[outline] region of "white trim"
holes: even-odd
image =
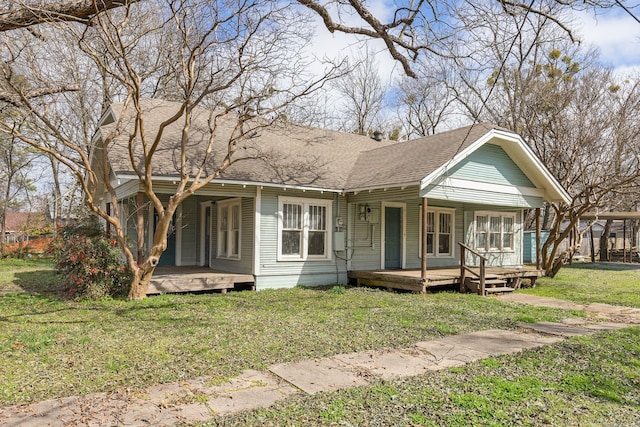
[[[380,237],[381,243],[380,254],[381,252],[380,264],[382,269],[386,269],[385,262],[385,232],[386,220],[385,209],[386,207],[401,208],[402,223],[401,246],[401,268],[406,269],[406,203],[390,202],[383,201],[381,204],[381,230]]]
[[[456,222],[456,209],[452,208],[433,206],[427,206],[427,212],[434,212],[434,239],[433,243],[434,253],[427,253],[428,257],[431,257],[445,259],[451,259],[455,258],[455,246],[456,238],[455,240]],[[437,217],[438,213],[447,213],[451,215],[450,254],[439,254],[437,250],[439,233],[439,221]],[[421,218],[422,212],[422,205],[419,208],[419,239],[418,258],[422,259],[422,222]]]
[[[210,184],[231,185],[245,186],[267,187],[283,189],[294,189],[304,191],[311,191],[337,193],[341,194],[345,192],[345,189],[327,188],[322,188],[302,186],[281,184],[255,181],[241,181],[217,179],[210,181]],[[178,175],[174,176],[154,176],[153,181],[163,181],[177,183],[181,179]],[[116,177],[119,180],[139,180],[138,175],[126,174],[117,174]],[[190,178],[187,182],[191,182],[194,180]]]
[[[362,187],[354,188],[350,188],[347,190],[342,190],[346,193],[352,193],[354,196],[361,192],[370,192],[378,190],[387,191],[391,189],[397,188],[403,190],[409,187],[420,187],[422,181],[414,181],[410,182],[401,183],[393,184],[388,184],[376,186]]]
[[[236,261],[241,259],[242,224],[242,198],[231,198],[217,201],[217,216],[216,239],[217,243],[216,248],[216,259],[236,260]],[[226,245],[227,249],[227,253],[221,253],[221,246],[220,219],[222,208],[228,208],[227,229],[227,240]],[[233,208],[237,206],[238,208],[238,240],[237,255],[230,254],[233,238],[232,230],[233,218]]]
[[[212,224],[213,212],[213,205],[212,201],[206,201],[200,203],[200,224],[201,222],[200,231],[200,266],[211,265],[212,244],[212,240],[213,234],[211,228]],[[205,243],[206,232],[208,226],[210,235],[209,248],[209,255],[210,259],[206,260],[205,256],[206,252]],[[206,209],[210,208],[209,222],[207,225],[206,221]]]
[[[544,183],[543,187],[550,186],[552,191],[545,193],[549,199],[558,198],[566,203],[570,203],[571,197],[539,159],[532,150],[518,134],[506,131],[492,129],[459,153],[450,160],[436,169],[431,173],[421,180],[420,189],[422,191],[450,169],[469,156],[481,146],[487,143],[493,139],[497,139],[493,143],[503,148],[511,158],[515,160],[508,152],[514,143],[519,151],[524,155],[526,164],[533,165],[536,171],[543,179]],[[524,174],[528,174],[523,170]],[[529,179],[533,178],[529,175]]]
[[[443,176],[438,181],[429,184],[435,186],[443,186],[480,191],[486,191],[494,193],[498,193],[514,195],[539,197],[543,198],[545,194],[544,190],[536,188],[507,185],[462,179]]]
[[[329,261],[333,259],[332,240],[333,228],[332,224],[333,218],[333,200],[325,199],[304,198],[284,196],[278,196],[277,250],[277,261]],[[302,253],[299,256],[295,255],[282,255],[282,239],[283,217],[282,208],[283,204],[297,204],[302,205],[302,236],[301,249]],[[308,241],[309,225],[308,221],[309,211],[309,206],[321,206],[326,208],[326,216],[325,220],[326,224],[325,234],[326,238],[325,243],[325,255],[321,256],[308,255]]]
[[[262,187],[257,187],[256,191],[256,195],[254,199],[254,229],[253,268],[253,273],[255,277],[261,274],[260,262],[261,242],[261,232],[262,198]]]

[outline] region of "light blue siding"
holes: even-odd
[[[482,203],[486,205],[497,206],[507,206],[515,208],[528,208],[543,207],[543,201],[542,197],[518,194],[506,193],[476,189],[471,189],[457,188],[443,184],[428,186],[425,193],[428,199],[446,200],[451,202],[474,203]]]
[[[332,250],[331,259],[325,260],[290,261],[278,261],[278,196],[284,196],[309,199],[332,200],[332,217],[328,218],[329,224],[329,232],[334,232],[334,220],[338,216],[346,219],[346,203],[343,196],[338,196],[332,193],[323,193],[319,191],[308,191],[284,190],[273,188],[265,188],[262,190],[260,228],[260,239],[261,243],[259,271],[256,275],[256,285],[258,289],[269,287],[292,287],[298,285],[316,285],[346,282],[346,264],[344,252],[337,252],[339,259]],[[338,202],[341,208],[338,210]]]
[[[449,172],[449,176],[457,178],[499,184],[533,188],[535,186],[509,156],[500,146],[493,144],[484,144],[468,157],[452,168]]]

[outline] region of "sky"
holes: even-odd
[[[581,34],[581,38],[585,43],[594,45],[599,48],[603,65],[613,68],[619,75],[625,75],[631,72],[640,72],[640,23],[635,20],[621,8],[617,8],[605,11],[595,17],[592,13],[576,13],[576,26]],[[636,7],[632,12],[640,19],[640,7]]]
[[[599,48],[603,65],[612,68],[621,75],[625,75],[631,72],[640,72],[640,23],[635,20],[620,7],[602,10],[597,16],[592,12],[575,12],[575,21],[572,27],[583,44],[595,46]],[[330,34],[318,19],[316,36],[312,50],[315,55],[349,55],[363,48],[354,36],[336,33]],[[402,73],[402,69],[384,50],[384,45],[378,41],[368,41],[366,45],[381,52],[376,57],[383,75],[389,78]],[[384,16],[389,11],[384,7],[385,0],[374,0],[368,4],[376,16]],[[640,5],[631,10],[640,20]]]

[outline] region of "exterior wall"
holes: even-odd
[[[451,177],[483,182],[533,188],[536,187],[500,146],[493,144],[484,144],[464,160],[451,169],[449,173]]]
[[[475,237],[474,230],[475,212],[480,211],[486,212],[486,211],[511,213],[515,213],[514,236],[514,250],[510,252],[493,252],[477,251],[488,259],[487,265],[499,267],[502,266],[517,267],[521,267],[523,263],[522,252],[523,254],[523,237],[524,233],[523,226],[523,210],[515,210],[511,207],[501,207],[481,205],[465,205],[464,218],[464,243],[473,249],[475,245],[474,241]],[[467,254],[466,262],[472,265],[478,265],[479,261],[471,254]]]
[[[344,251],[331,251],[331,257],[327,260],[286,261],[278,261],[278,196],[284,196],[311,199],[333,200],[331,218],[327,218],[329,226],[329,232],[333,233],[335,229],[335,217],[346,218],[347,214],[345,198],[334,193],[311,191],[284,190],[273,188],[265,188],[261,191],[260,234],[259,239],[261,243],[259,251],[259,260],[258,271],[254,273],[256,277],[256,289],[291,287],[298,285],[322,285],[340,283],[346,283],[346,264]]]
[[[199,206],[197,201],[194,197],[190,197],[182,203],[178,210],[179,215],[177,218],[176,231],[177,235],[176,244],[181,246],[177,251],[177,265],[186,266],[193,266],[198,265],[199,257],[199,223],[198,219],[199,215]]]
[[[421,262],[420,236],[421,232],[421,199],[418,195],[418,186],[402,189],[398,188],[353,194],[348,195],[350,210],[351,229],[348,245],[353,251],[351,257],[351,270],[373,270],[382,268],[382,207],[386,203],[404,203],[405,211],[404,219],[405,223],[404,250],[404,267],[409,269],[420,268]],[[440,208],[454,209],[454,221],[452,245],[453,256],[442,256],[428,255],[427,262],[429,268],[447,267],[458,265],[459,249],[457,242],[463,237],[463,204],[444,200],[428,199],[428,210]],[[363,204],[380,213],[379,217],[380,221],[372,224],[368,221],[361,221],[359,217],[359,206]]]

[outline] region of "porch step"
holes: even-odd
[[[513,288],[506,286],[507,281],[503,279],[497,278],[497,276],[486,276],[485,279],[485,290],[484,295],[495,293],[512,292]],[[481,295],[480,288],[480,278],[468,278],[467,281],[467,288]]]
[[[485,294],[499,293],[512,292],[513,292],[514,289],[508,286],[502,286],[504,287],[499,287],[485,288]]]

